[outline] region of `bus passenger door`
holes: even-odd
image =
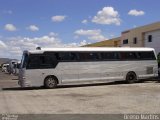
[[[58,63],[55,59],[53,55],[49,55],[45,54],[41,55],[37,54],[32,54],[34,55],[30,55],[28,62],[27,68],[26,71],[26,77],[32,86],[37,86],[44,85],[44,79],[49,75],[56,75],[54,76],[58,77],[56,76],[58,72],[55,69]]]
[[[45,69],[26,69],[25,72],[25,77],[27,80],[27,85],[28,83],[30,87],[30,85],[33,86],[43,86],[44,81],[43,83],[44,80],[42,72],[43,74],[44,70]]]

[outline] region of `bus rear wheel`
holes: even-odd
[[[133,72],[128,72],[126,76],[126,79],[127,83],[133,83],[137,82],[137,77],[135,73]]]
[[[52,76],[48,76],[44,81],[44,87],[47,88],[51,89],[52,88],[56,88],[57,86],[57,79],[56,78]]]

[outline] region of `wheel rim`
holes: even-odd
[[[135,78],[133,74],[130,74],[129,76],[129,80],[134,80],[134,78]]]
[[[54,87],[55,85],[55,81],[51,76],[49,79],[48,77],[47,84],[49,87]]]
[[[128,83],[133,83],[137,81],[136,74],[135,74],[131,72],[130,74],[130,71],[127,75],[126,79]]]

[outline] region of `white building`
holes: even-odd
[[[153,31],[147,32],[144,34],[145,40],[145,47],[150,47],[154,48],[157,54],[160,53],[160,28],[159,30],[155,30]]]

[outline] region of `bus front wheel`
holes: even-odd
[[[45,78],[44,83],[44,87],[47,88],[51,89],[52,88],[56,88],[57,84],[57,79],[56,78],[52,76],[49,76]]]
[[[133,72],[128,72],[126,76],[126,79],[127,83],[135,83],[137,81],[137,77],[135,73]]]

